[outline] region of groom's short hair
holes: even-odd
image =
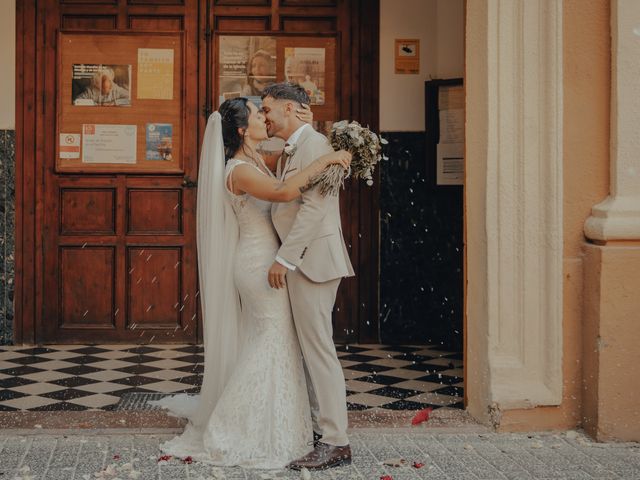
[[[269,96],[277,100],[289,100],[297,102],[301,104],[310,104],[310,98],[304,88],[297,84],[289,82],[283,82],[281,83],[276,83],[266,87],[262,93],[262,99]]]

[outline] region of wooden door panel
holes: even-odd
[[[182,233],[182,189],[174,189],[161,190],[156,189],[128,189],[128,212],[127,233],[152,235],[159,234],[174,234],[178,235]]]
[[[304,6],[308,7],[319,6],[333,6],[337,5],[337,0],[281,0],[280,4],[284,7],[291,6]]]
[[[286,32],[307,33],[314,33],[333,32],[337,30],[336,25],[337,20],[335,17],[317,18],[308,18],[293,16],[280,16],[280,29]]]
[[[183,29],[183,18],[180,16],[166,16],[160,17],[131,15],[133,16],[129,16],[129,28],[138,31],[179,31]]]
[[[270,23],[270,17],[266,16],[246,17],[235,17],[217,16],[216,19],[215,29],[217,30],[229,32],[241,31],[262,32],[268,30]]]
[[[117,23],[117,15],[95,15],[91,16],[69,15],[63,15],[61,24],[63,29],[70,30],[83,30],[87,31],[96,30],[112,30],[116,29]]]
[[[271,0],[214,0],[215,5],[230,5],[246,7],[247,6],[267,6],[271,5]]]
[[[184,0],[129,0],[126,2],[130,5],[176,5],[181,6],[185,4]]]
[[[119,0],[91,0],[91,3],[96,4],[104,4],[117,5],[118,1]],[[61,5],[62,4],[86,4],[88,0],[60,0]]]
[[[116,195],[116,190],[111,188],[90,189],[68,188],[60,188],[60,207],[61,211],[60,224],[60,235],[115,235]]]
[[[60,328],[65,329],[111,329],[115,328],[115,286],[116,276],[115,259],[116,253],[114,247],[104,247],[66,246],[59,249],[59,263],[61,294],[60,299]]]
[[[127,251],[127,285],[128,325],[130,329],[160,328],[171,329],[183,327],[182,316],[185,308],[181,301],[182,284],[181,273],[181,247],[168,248],[148,247],[129,247]],[[187,300],[190,295],[186,294]]]

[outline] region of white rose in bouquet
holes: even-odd
[[[388,159],[382,152],[382,145],[388,143],[385,139],[373,132],[369,128],[361,126],[357,121],[350,122],[343,120],[333,124],[329,137],[330,145],[336,150],[342,150],[349,151],[352,155],[350,171],[345,171],[340,165],[333,165],[312,179],[312,184],[318,184],[323,195],[329,194],[337,195],[341,186],[345,186],[343,181],[351,175],[356,178],[364,179],[369,186],[373,186],[373,171],[381,159]]]

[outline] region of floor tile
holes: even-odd
[[[99,393],[92,395],[69,400],[67,402],[91,408],[99,409],[104,407],[108,405],[112,405],[118,402],[120,397],[113,395],[108,395]]]
[[[39,395],[56,391],[64,389],[66,387],[62,386],[43,382],[37,382],[31,384],[13,388],[13,390],[22,393],[29,395]]]
[[[35,395],[30,396],[26,396],[18,399],[8,400],[1,403],[19,410],[27,410],[39,407],[43,407],[51,404],[60,403],[55,399],[48,398]]]
[[[169,394],[177,392],[198,393],[202,382],[204,367],[203,345],[48,345],[44,347],[3,347],[0,352],[0,372],[0,411],[9,411],[17,409],[48,410],[54,411],[96,409],[114,410],[123,395],[133,392],[144,392]],[[462,363],[458,354],[432,346],[382,345],[337,345],[336,349],[340,359],[346,381],[348,410],[378,410],[385,411],[415,409],[428,405],[462,408],[463,374]]]
[[[346,380],[346,386],[348,390],[360,393],[366,392],[380,387],[377,385],[372,383],[359,381],[360,380]]]
[[[96,393],[118,393],[118,392],[129,388],[128,386],[111,382],[96,382],[78,387],[78,389],[85,391]]]
[[[100,381],[110,381],[127,377],[129,373],[112,370],[102,370],[98,369],[94,372],[90,372],[83,375],[85,377]]]
[[[411,401],[430,404],[435,405],[450,405],[455,403],[461,400],[461,398],[432,392],[427,392],[405,398],[406,400]]]
[[[381,359],[369,361],[369,364],[378,365],[394,368],[401,368],[407,365],[413,364],[411,363],[413,362],[405,360],[392,358],[379,358]]]
[[[18,387],[34,383],[36,383],[35,381],[22,377],[10,376],[6,378],[1,380],[0,381],[0,388],[7,388],[16,389]]]
[[[380,396],[367,393],[359,393],[348,397],[348,402],[363,405],[374,407],[378,407],[385,404],[390,403],[391,399],[387,397]]]
[[[423,371],[412,370],[404,368],[400,369],[396,369],[390,370],[383,372],[387,375],[399,378],[403,380],[410,380],[421,377],[425,376],[425,372]]]
[[[183,391],[189,389],[193,387],[193,385],[186,383],[182,383],[174,381],[163,381],[159,382],[147,384],[145,386],[146,389],[155,391],[163,393],[171,393]]]

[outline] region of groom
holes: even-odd
[[[341,278],[354,275],[342,234],[338,196],[322,196],[316,188],[301,188],[302,196],[290,203],[273,203],[272,220],[282,243],[269,273],[269,284],[275,288],[288,288],[296,328],[304,360],[314,428],[314,451],[291,463],[289,468],[317,470],[351,463],[351,452],[346,434],[347,424],[346,396],[343,372],[337,356],[332,337],[332,312]],[[285,149],[278,163],[277,175],[282,180],[297,172],[319,157],[333,151],[327,139],[296,117],[296,110],[302,104],[310,104],[310,98],[302,87],[288,83],[270,85],[263,92],[263,110],[266,118],[268,135],[286,140]]]

